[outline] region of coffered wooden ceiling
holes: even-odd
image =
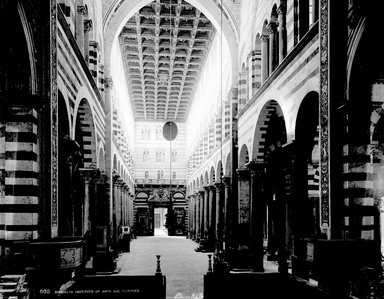
[[[120,42],[131,99],[135,112],[135,120],[163,121],[170,120],[181,122],[186,120],[194,93],[215,32],[213,24],[197,9],[183,0],[157,0],[140,9],[124,26],[120,35]]]

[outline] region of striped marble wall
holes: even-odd
[[[0,123],[0,171],[1,175],[0,216],[0,239],[9,240],[18,240],[33,239],[37,238],[38,232],[38,161],[37,157],[38,153],[37,136],[37,113],[33,108],[15,107],[10,107],[7,119]]]

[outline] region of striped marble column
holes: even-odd
[[[1,159],[0,168],[2,176],[1,182],[0,223],[0,239],[11,240],[18,240],[33,239],[37,238],[38,210],[38,166],[37,157],[38,153],[37,140],[37,113],[33,108],[14,107],[9,108],[9,115],[5,123],[0,124],[0,130],[1,134],[0,143],[0,151]]]
[[[239,110],[241,110],[245,105],[247,101],[247,73],[245,70],[239,73],[239,84],[238,82],[239,88]]]
[[[296,9],[295,5],[295,1],[288,1],[287,4],[286,18],[287,18],[286,22],[287,32],[287,52],[290,52],[297,43],[297,16],[295,13],[295,9]]]
[[[5,144],[5,129],[6,125],[5,121],[1,121],[3,122],[0,122],[0,201],[1,205],[4,202],[5,198],[5,174],[6,176],[5,167],[5,153],[6,149]],[[4,214],[1,209],[0,211],[0,240],[5,238],[5,212]],[[1,206],[0,204],[0,210],[1,208],[2,210]]]
[[[261,49],[257,49],[252,52],[252,94],[254,93],[260,88],[261,84]]]
[[[95,154],[94,133],[94,121],[91,113],[90,108],[84,105],[85,106],[80,106],[78,112],[78,116],[82,130],[81,133],[82,134],[81,138],[83,141],[83,155],[84,167],[91,167],[91,165],[94,161]]]
[[[344,161],[344,205],[345,203],[347,213],[344,219],[345,237],[350,238],[359,238],[373,240],[374,236],[374,221],[373,210],[374,206],[373,189],[373,166],[371,162],[371,145],[367,144],[359,145],[346,144],[343,149]]]
[[[98,43],[94,41],[90,41],[89,44],[89,57],[88,61],[89,69],[96,84],[98,85]]]

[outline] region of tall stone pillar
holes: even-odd
[[[112,242],[115,247],[117,243],[117,231],[118,233],[117,226],[117,220],[118,213],[117,213],[118,193],[118,188],[119,184],[118,179],[119,181],[120,176],[116,174],[114,174],[113,179],[113,192],[112,201],[113,199],[112,206]]]
[[[93,189],[91,185],[92,181],[93,171],[95,170],[88,168],[81,168],[80,171],[81,175],[84,180],[84,196],[83,217],[83,234],[84,234],[91,229],[91,221],[89,212],[90,204],[90,196]]]
[[[277,13],[278,11],[278,21],[279,41],[279,64],[282,62],[286,55],[287,51],[287,40],[286,19],[286,5],[287,4],[283,3],[279,7]]]
[[[261,43],[261,83],[263,83],[265,82],[269,75],[269,64],[268,43],[269,39],[268,35],[263,35],[260,37]]]
[[[195,239],[198,243],[200,240],[200,200],[199,193],[195,193]]]
[[[122,212],[123,208],[122,203],[122,192],[124,181],[120,178],[118,182],[118,189],[117,206],[117,220],[118,232],[120,235],[120,232],[122,224]]]
[[[210,184],[209,189],[209,212],[208,239],[208,247],[210,251],[213,251],[215,245],[215,241],[216,221],[216,203],[215,190],[215,186]]]
[[[263,226],[265,206],[265,196],[264,192],[265,184],[265,163],[259,163],[252,161],[247,164],[247,167],[250,171],[250,218],[250,237],[251,241],[250,245],[251,249],[251,266],[254,271],[263,272],[264,270],[263,264],[264,254],[263,241],[264,237],[263,232]]]
[[[76,40],[79,47],[83,54],[84,54],[84,17],[87,13],[86,7],[83,5],[79,5],[78,7],[77,5],[76,24]]]
[[[231,218],[231,212],[229,198],[230,200],[230,189],[231,179],[229,176],[225,176],[224,178],[223,176],[224,192],[223,213],[223,249],[225,250],[228,243],[232,239],[230,238]]]
[[[245,168],[237,168],[238,182],[238,187],[239,191],[238,196],[238,213],[237,217],[238,221],[237,223],[241,232],[242,242],[249,243],[250,219],[250,172]]]
[[[93,23],[92,20],[88,19],[90,20],[84,20],[84,57],[87,62],[89,61],[89,34],[93,27]]]
[[[200,191],[199,192],[199,196],[200,200],[199,207],[199,222],[200,240],[199,239],[200,243],[205,238],[204,231],[204,209],[205,205],[204,200],[204,191],[202,190]]]
[[[221,183],[215,183],[216,201],[216,211],[215,215],[216,221],[215,234],[216,244],[215,246],[216,252],[221,252],[223,249],[223,243],[224,237],[223,239],[224,221],[224,215],[223,188],[223,184]]]
[[[128,225],[126,224],[127,208],[127,184],[124,182],[122,190],[122,225],[124,226]]]
[[[269,74],[273,74],[272,73],[276,67],[277,63],[277,55],[276,38],[277,28],[277,24],[273,22],[272,22],[268,24],[269,36]]]
[[[203,227],[204,231],[204,237],[205,241],[208,241],[209,235],[209,186],[204,186],[204,225]]]
[[[192,195],[189,196],[190,200],[190,203],[189,208],[190,206],[189,213],[189,222],[190,234],[189,234],[191,239],[194,239],[195,232],[194,227],[195,222],[194,215],[194,196]]]
[[[237,202],[238,206],[237,221],[234,232],[237,237],[236,252],[235,258],[232,262],[235,267],[241,268],[245,268],[249,267],[250,249],[250,175],[249,171],[245,167],[237,169],[238,185],[238,200]]]
[[[24,240],[36,239],[38,236],[38,219],[44,217],[43,213],[39,213],[40,205],[44,204],[39,197],[39,179],[38,166],[40,154],[37,146],[38,136],[38,115],[35,109],[24,106],[18,106],[1,106],[2,120],[1,128],[0,147],[1,156],[0,161],[0,169],[3,176],[0,178],[2,190],[0,205],[0,239],[7,241]],[[52,228],[53,230],[53,217],[57,228],[58,204],[57,200],[51,202]]]

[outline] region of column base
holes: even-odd
[[[96,274],[98,272],[102,272],[113,273],[116,269],[116,262],[114,258],[114,252],[107,249],[107,250],[100,251],[96,251],[94,258],[93,265],[93,270]]]

